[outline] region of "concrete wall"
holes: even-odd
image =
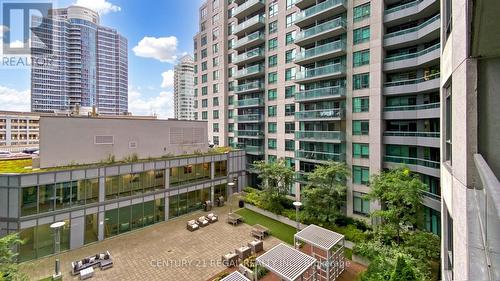
[[[207,122],[168,120],[159,120],[96,118],[41,117],[40,122],[40,168],[81,164],[97,163],[106,159],[112,154],[117,162],[134,154],[140,159],[151,157],[159,157],[169,154],[177,155],[188,154],[198,151],[206,152],[208,149]],[[99,135],[111,140],[110,144],[96,144],[96,139]],[[132,144],[136,145],[135,149]]]

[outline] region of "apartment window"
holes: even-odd
[[[204,108],[208,107],[208,99],[202,99],[202,108]]]
[[[278,3],[276,2],[269,4],[269,16],[270,18],[277,15],[278,13]]]
[[[216,43],[212,45],[212,52],[213,54],[217,54],[219,49],[219,47],[218,43]]]
[[[277,160],[277,156],[275,155],[268,155],[268,163],[275,163]]]
[[[216,24],[219,20],[220,16],[219,14],[215,14],[212,18],[212,24]]]
[[[270,138],[268,140],[268,149],[276,149],[277,147],[277,143],[276,139]]]
[[[277,38],[273,38],[273,39],[268,40],[268,49],[269,51],[277,49],[278,45],[278,41]]]
[[[354,184],[358,184],[367,185],[369,184],[369,169],[368,167],[358,166],[354,166],[353,164],[352,169],[352,180]]]
[[[285,107],[285,116],[293,116],[295,112],[295,104],[286,104]]]
[[[268,133],[276,133],[277,131],[277,123],[275,122],[269,122],[268,125]]]
[[[228,34],[233,34],[233,31],[235,27],[235,23],[233,22],[229,24],[228,27]]]
[[[220,74],[219,70],[215,70],[217,71],[213,71],[213,80],[218,80],[219,78],[219,74]]]
[[[291,50],[286,51],[285,56],[285,62],[288,63],[292,62],[295,59],[296,51],[295,49],[289,49]]]
[[[293,7],[294,5],[297,1],[298,0],[286,0],[286,8],[287,10]]]
[[[230,95],[232,96],[228,96],[228,105],[233,105],[234,101],[234,96]]]
[[[352,134],[355,135],[369,135],[369,121],[367,120],[353,120],[352,123]]]
[[[290,98],[294,97],[295,93],[295,89],[296,89],[295,85],[291,86],[289,86],[285,87],[285,98]]]
[[[208,80],[208,78],[207,74],[203,74],[202,77],[202,83],[206,83]]]
[[[207,39],[206,35],[203,35],[200,40],[201,46],[205,46],[207,43]]]
[[[295,144],[294,140],[285,140],[285,151],[294,151],[295,149]]]
[[[198,100],[194,100],[194,108],[198,108]]]
[[[268,92],[268,100],[276,100],[277,98],[277,89],[269,89]]]
[[[228,48],[231,49],[235,46],[235,44],[236,40],[233,38],[231,39],[229,39],[228,42]]]
[[[213,132],[219,132],[219,124],[217,123],[213,123]]]
[[[202,92],[202,96],[209,94],[208,93],[208,87],[206,86],[204,86],[201,88]]]
[[[295,133],[295,123],[293,122],[285,122],[285,132],[286,134],[290,134]]]
[[[219,111],[217,110],[213,110],[213,119],[219,119]]]
[[[362,74],[357,74],[353,75],[353,90],[364,89],[369,88],[369,73],[360,73]]]
[[[207,69],[207,62],[205,61],[201,63],[201,67],[202,71],[206,71]]]
[[[353,143],[353,148],[352,157],[355,158],[364,158],[368,159],[369,157],[369,144],[363,143]]]
[[[353,191],[353,213],[360,215],[366,216],[369,215],[370,211],[370,201],[367,199],[365,199],[365,194],[363,193]]]
[[[274,21],[270,23],[269,22],[269,26],[268,30],[269,34],[272,34],[277,32],[278,30],[278,21],[276,21],[278,20]]]
[[[228,132],[234,132],[234,123],[228,123]],[[229,143],[231,144],[233,142],[230,141]]]
[[[445,160],[452,166],[452,138],[453,130],[452,107],[452,87],[451,83],[444,88],[445,99]]]
[[[212,90],[213,94],[215,94],[219,92],[219,84],[213,84],[212,86],[213,88],[213,92]]]
[[[277,65],[278,60],[277,55],[272,55],[274,56],[269,56],[268,59],[268,65],[269,67],[273,67]]]
[[[228,71],[228,77],[231,78],[234,74],[235,72],[235,68],[233,67],[231,68],[229,68]]]
[[[206,30],[206,22],[202,22],[200,25],[200,31],[202,32]]]
[[[219,106],[219,101],[218,97],[213,97],[213,106]]]
[[[194,96],[197,97],[198,95],[198,89],[194,89]]]
[[[216,41],[219,38],[220,32],[219,28],[214,28],[212,32],[212,41]]]
[[[353,30],[353,43],[354,45],[366,42],[368,42],[370,38],[370,27],[368,26],[364,26],[366,27],[363,27]]]
[[[361,21],[362,20],[370,17],[370,2],[354,7],[353,12],[353,22]]]
[[[286,45],[288,45],[294,43],[296,32],[297,31],[294,31],[286,33]]]
[[[446,40],[452,31],[452,0],[445,0],[444,3],[443,8],[445,15],[443,22],[445,30]]]
[[[368,49],[366,50],[364,50],[356,52],[353,53],[353,67],[357,67],[369,64],[370,60],[370,50]]]
[[[194,112],[194,120],[198,120],[198,112]]]
[[[213,144],[215,145],[219,145],[219,137],[217,136],[213,136]]]
[[[275,117],[277,114],[277,107],[275,106],[268,106],[268,117]]]
[[[354,113],[369,112],[369,97],[356,97],[354,98],[353,99],[353,107],[352,112]]]
[[[277,82],[277,72],[270,72],[272,73],[268,73],[268,84],[273,84]]]
[[[233,119],[234,117],[234,111],[235,110],[231,109],[229,110],[228,111],[228,119]],[[229,125],[231,125],[230,123]]]
[[[203,111],[202,114],[202,120],[207,120],[208,118],[208,112],[207,111]]]
[[[194,73],[197,74],[198,72],[198,65],[194,65],[193,70],[194,68]]]
[[[212,10],[215,11],[219,6],[219,0],[212,0]]]
[[[234,87],[235,81],[232,81],[228,82],[227,87],[228,85],[228,91],[234,91]],[[232,97],[231,95],[230,97]]]
[[[211,59],[213,60],[212,61],[213,67],[215,67],[219,65],[219,57],[215,57]]]
[[[201,52],[201,59],[203,59],[207,57],[207,49],[205,48],[206,49],[202,49]]]
[[[285,81],[289,81],[295,79],[296,73],[296,68],[294,67],[290,68],[287,68],[285,71]]]
[[[296,13],[293,13],[286,16],[286,26],[287,28],[291,26],[292,26],[295,21],[296,15]]]

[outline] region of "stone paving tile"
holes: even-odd
[[[108,250],[113,257],[114,267],[104,271],[96,268],[94,276],[91,280],[97,281],[146,280],[179,280],[194,281],[207,280],[226,268],[220,262],[222,255],[252,240],[250,233],[251,226],[243,224],[234,227],[226,223],[228,207],[215,208],[214,213],[220,215],[219,222],[190,233],[185,226],[187,221],[201,216],[204,212],[198,211],[179,218],[92,244],[85,247],[62,253],[60,256],[64,280],[78,280],[78,276],[70,276],[70,262]],[[38,280],[50,276],[53,272],[55,257],[47,257],[31,262],[21,264],[22,270],[28,274],[30,280]],[[271,236],[264,240],[264,247],[266,251],[282,241]]]

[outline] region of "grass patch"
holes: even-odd
[[[0,160],[0,173],[25,173],[28,171],[33,171],[30,169],[25,169],[25,167],[31,167],[32,165],[32,159],[18,159],[14,160]]]
[[[352,249],[346,248],[345,246],[344,251],[344,257],[349,258],[347,259],[352,260],[352,253],[353,253]]]
[[[296,233],[296,229],[293,227],[262,215],[245,208],[235,212],[244,217],[244,222],[250,225],[260,224],[261,225],[268,228],[273,236],[291,245],[295,244],[294,243],[294,234]]]
[[[41,279],[38,281],[52,281],[52,277],[48,277],[46,278]]]

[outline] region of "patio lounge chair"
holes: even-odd
[[[99,265],[101,270],[105,270],[110,268],[113,267],[113,261],[111,256],[109,252],[107,250],[105,254],[101,254],[99,258],[100,262]]]
[[[199,229],[199,227],[195,220],[191,220],[187,222],[187,229],[190,231],[194,231],[198,229]]]
[[[203,217],[199,217],[197,220],[197,224],[201,227],[204,227],[210,224],[209,223],[209,222],[205,216],[201,216]]]
[[[211,213],[206,216],[209,222],[212,223],[217,222],[218,220],[218,216],[213,213]]]

